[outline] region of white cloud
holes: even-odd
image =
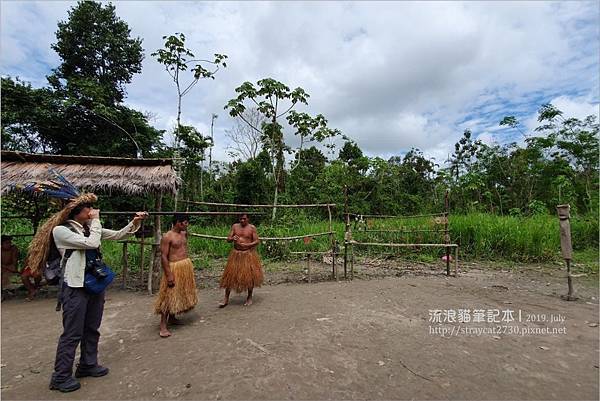
[[[590,97],[578,97],[561,96],[551,99],[548,103],[554,105],[558,110],[562,111],[565,118],[574,118],[583,119],[590,115],[595,115],[600,121],[600,104],[596,101],[591,100]],[[542,124],[537,120],[538,116],[537,110],[536,112],[528,116],[523,122],[523,124],[526,128],[527,132],[533,135],[539,135],[533,130]]]
[[[472,128],[474,135],[490,139],[501,134],[497,126],[502,115],[519,114],[524,121],[543,103],[553,100],[566,113],[587,112],[598,104],[598,59],[597,22],[599,13],[595,2],[189,2],[138,2],[115,2],[118,15],[128,23],[134,36],[142,36],[146,55],[142,71],[128,87],[128,103],[156,115],[156,125],[162,129],[172,129],[176,112],[175,88],[168,75],[149,54],[163,45],[162,36],[178,32],[186,33],[188,47],[204,59],[219,51],[229,56],[229,67],[219,72],[215,80],[202,81],[183,101],[183,120],[207,135],[212,112],[219,115],[215,129],[216,155],[226,157],[224,131],[233,123],[223,106],[242,82],[272,77],[293,87],[302,86],[310,95],[308,112],[325,114],[331,125],[354,139],[370,155],[394,155],[416,146],[439,159],[444,159],[465,128]],[[65,19],[72,2],[2,2],[2,73],[28,77],[37,85],[43,84],[49,68],[57,65],[58,59],[49,46],[54,40],[57,19]]]
[[[478,140],[485,144],[489,146],[493,146],[499,143],[494,135],[486,131],[481,134],[477,136],[477,140]]]
[[[565,117],[574,117],[579,119],[583,119],[590,115],[594,115],[598,116],[599,112],[598,103],[592,103],[589,98],[587,99],[574,99],[567,96],[561,96],[552,100],[551,103],[560,110],[562,111]]]

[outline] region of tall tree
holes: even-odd
[[[273,204],[277,206],[279,194],[285,191],[285,153],[294,153],[292,147],[285,142],[282,121],[284,116],[289,124],[300,138],[302,147],[306,140],[319,142],[328,137],[338,135],[338,131],[327,128],[327,122],[321,114],[314,118],[305,113],[298,113],[293,110],[299,104],[306,104],[309,96],[302,88],[298,87],[292,90],[284,84],[272,78],[268,78],[257,81],[256,86],[250,82],[245,82],[235,90],[238,96],[227,103],[224,109],[229,109],[231,116],[238,117],[254,130],[260,134],[264,149],[268,152],[271,159],[272,175],[275,182],[273,200]],[[261,113],[266,121],[258,127],[245,118],[246,104],[250,104]],[[276,215],[276,206],[272,212],[272,220]],[[301,153],[301,147],[297,150]]]
[[[18,78],[2,77],[1,82],[2,101],[1,105],[2,135],[2,149],[30,152],[47,152],[52,146],[45,137],[40,134],[40,130],[46,125],[57,125],[56,114],[51,112],[54,104],[53,91],[46,89],[33,89],[30,84],[22,81]]]
[[[358,172],[365,173],[369,166],[369,159],[363,155],[362,151],[356,143],[349,140],[345,142],[343,147],[339,150],[338,158],[345,163],[351,168],[356,169]]]
[[[175,144],[175,159],[178,159],[180,142],[185,139],[184,137],[191,127],[181,125],[182,103],[183,97],[187,95],[201,79],[214,79],[217,72],[221,67],[226,67],[227,55],[215,53],[213,60],[201,59],[196,59],[194,53],[185,46],[186,36],[182,33],[174,33],[176,34],[162,37],[165,41],[163,48],[157,50],[151,54],[163,66],[174,82],[177,93],[177,109],[176,126],[174,130]],[[204,149],[213,146],[212,137],[203,136],[197,131],[193,129],[202,144],[201,148],[200,166],[195,162],[195,158],[185,161],[184,169],[192,169],[199,168],[200,179],[201,183],[200,192],[202,200],[204,196],[203,176]],[[190,69],[193,77],[185,79],[184,73]],[[183,175],[193,175],[193,172],[187,171]],[[208,63],[212,66],[212,70],[205,68]],[[177,206],[177,195],[175,201],[175,209]],[[194,144],[191,149],[199,148]]]
[[[455,144],[455,151],[451,159],[451,168],[455,175],[457,181],[461,173],[468,173],[471,165],[475,161],[477,153],[482,145],[481,141],[472,139],[472,130],[466,129],[463,134],[462,138]]]
[[[264,116],[255,108],[249,108],[243,113],[243,117],[236,117],[232,128],[225,131],[225,136],[229,139],[231,143],[228,149],[230,156],[243,159],[242,161],[253,159],[257,157],[262,145],[261,132],[252,127],[261,127],[265,121]],[[249,122],[249,124],[245,123],[244,120]]]
[[[141,64],[144,57],[141,38],[130,38],[131,32],[127,24],[116,15],[114,6],[110,3],[104,6],[100,2],[90,1],[81,1],[68,12],[68,20],[59,22],[56,34],[57,42],[51,45],[61,59],[61,63],[48,78],[54,88],[65,92],[68,97],[75,99],[89,107],[98,103],[112,106],[122,102],[125,96],[125,85],[131,82],[133,75],[141,72]]]
[[[562,111],[551,104],[543,104],[538,113],[538,121],[543,124],[535,129],[545,137],[555,141],[552,147],[547,147],[554,149],[553,157],[558,160],[562,159],[572,167],[579,177],[578,181],[583,190],[585,208],[589,211],[593,210],[594,199],[598,199],[598,176],[599,156],[598,152],[599,140],[599,127],[596,115],[591,115],[582,120],[575,118],[565,118]]]
[[[46,139],[56,153],[132,156],[148,155],[159,142],[162,133],[150,126],[144,114],[126,107],[122,103],[126,94],[125,85],[130,83],[134,74],[141,72],[141,63],[144,57],[140,38],[132,38],[128,25],[116,15],[114,5],[91,1],[81,1],[69,11],[68,20],[59,22],[56,34],[57,42],[51,45],[61,59],[61,64],[47,77],[53,92],[54,102],[49,112],[57,116],[58,124],[51,124],[47,121],[38,121],[39,135]],[[94,142],[88,139],[93,132]]]
[[[323,172],[327,160],[324,154],[316,147],[312,146],[300,152],[296,153],[294,164],[296,167],[291,171],[287,189],[290,196],[295,202],[302,203],[313,203],[321,198],[318,182],[320,174]],[[301,157],[302,161],[299,160]]]
[[[151,55],[156,58],[159,63],[163,65],[175,84],[177,92],[177,115],[175,132],[176,146],[179,144],[179,133],[181,126],[182,100],[194,87],[200,80],[208,78],[215,79],[215,75],[220,68],[227,66],[226,62],[227,56],[223,54],[215,53],[213,60],[201,59],[196,59],[194,53],[189,49],[185,47],[186,36],[182,33],[175,33],[174,35],[166,36],[162,36],[165,41],[163,48],[155,51]],[[186,79],[184,73],[189,70],[192,72],[192,77]],[[203,66],[207,64],[213,65],[212,71]]]
[[[131,81],[133,75],[140,72],[143,53],[140,38],[131,38],[127,24],[116,16],[114,6],[90,1],[78,2],[69,12],[69,19],[59,22],[56,34],[57,41],[52,46],[61,58],[61,63],[48,78],[50,88],[34,89],[24,83],[7,78],[2,81],[3,146],[32,151],[39,151],[63,154],[77,154],[123,156],[139,156],[152,154],[159,145],[162,132],[151,127],[145,114],[127,107],[121,103],[125,95],[125,85]]]

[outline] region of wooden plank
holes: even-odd
[[[141,241],[137,240],[119,240],[116,242],[120,243],[135,244],[140,245],[141,243]],[[155,244],[152,242],[144,242],[144,245],[148,245],[149,246]]]
[[[400,215],[370,215],[351,213],[347,213],[348,215],[366,218],[400,218],[398,219],[405,218],[414,218],[425,217],[444,216],[447,214],[445,213],[426,214],[418,215],[408,215],[404,216]]]
[[[160,215],[154,215],[154,233],[153,237],[154,239],[152,247],[152,259],[151,268],[148,279],[148,285],[147,289],[149,295],[152,295],[155,284],[154,282],[154,278],[158,279],[158,272],[161,266],[161,252],[160,248],[161,232],[161,219]],[[160,211],[162,207],[162,193],[156,196],[155,201],[155,209]]]
[[[459,251],[459,247],[456,247],[455,250],[455,265],[454,267],[455,277],[458,277],[458,265]]]
[[[306,237],[313,237],[329,235],[332,233],[328,232],[323,232],[325,233],[306,234],[306,235],[286,237],[259,237],[260,241],[275,241],[280,240],[282,241],[287,240],[291,240],[302,239]],[[212,239],[223,240],[227,240],[227,237],[223,236],[217,236],[205,234],[193,233],[189,232],[188,235],[201,238]]]
[[[186,214],[192,216],[204,216],[235,215],[235,216],[240,215],[240,211],[193,211],[189,212],[177,211],[179,212],[171,211],[149,211],[148,214],[154,216],[173,215],[176,213],[181,213]],[[128,211],[102,211],[100,215],[134,215],[138,212]],[[264,213],[251,213],[254,215],[264,215]]]
[[[127,242],[123,242],[122,261],[122,277],[123,281],[122,284],[122,288],[125,289],[127,288],[128,270],[128,244]]]
[[[354,277],[354,252],[353,245],[350,246],[351,257],[350,264],[351,262],[350,271],[350,275],[352,281]]]
[[[328,217],[329,228],[330,236],[329,234],[332,252],[332,271],[337,272],[336,260],[335,253],[335,237],[333,234],[332,221],[332,217],[331,208],[327,205]]]
[[[366,229],[368,230],[360,230],[354,231],[359,233],[368,232],[397,232],[401,233],[420,232],[444,232],[447,230],[441,229],[432,229],[412,230],[372,230]]]
[[[199,205],[214,206],[228,206],[233,207],[256,208],[303,208],[320,207],[324,208],[331,207],[336,207],[336,204],[293,204],[283,205],[261,204],[254,205],[248,204],[220,203],[212,202],[185,201],[181,202]]]
[[[142,220],[140,230],[142,230],[142,236],[140,242],[140,286],[142,286],[143,288],[144,282],[144,251],[145,240],[144,233],[144,220]]]
[[[353,240],[348,243],[355,245],[374,246],[397,247],[448,247],[453,248],[459,246],[456,244],[429,244],[431,243],[423,244],[410,244],[388,243],[372,243],[358,242]]]
[[[305,254],[316,255],[321,254],[330,255],[332,254],[331,250],[327,250],[329,251],[300,251],[288,252],[291,254]],[[338,255],[338,253],[335,254]]]

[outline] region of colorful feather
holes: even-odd
[[[54,169],[49,167],[49,173],[55,178],[44,182],[35,182],[27,183],[21,186],[17,186],[18,189],[35,194],[41,193],[50,197],[66,200],[71,200],[80,196],[79,190],[74,186],[63,176]]]

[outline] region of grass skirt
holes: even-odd
[[[167,278],[165,274],[162,275],[159,294],[154,307],[156,314],[168,313],[173,315],[183,313],[192,309],[198,303],[194,274],[194,268],[191,260],[188,258],[175,262],[170,262],[170,268],[174,276],[175,286],[171,288],[168,287]]]
[[[259,256],[255,249],[243,251],[232,249],[229,255],[226,266],[220,281],[220,287],[233,289],[238,293],[245,291],[249,288],[260,287],[263,281],[263,273]]]

